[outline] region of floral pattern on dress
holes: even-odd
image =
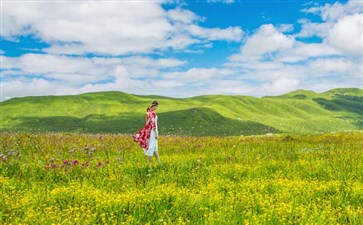
[[[138,133],[132,136],[134,141],[138,143],[143,150],[146,151],[148,148],[150,136],[152,130],[156,129],[156,125],[155,121],[156,115],[154,111],[150,110],[149,110],[146,115],[146,123],[144,127],[138,131]]]

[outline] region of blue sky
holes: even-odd
[[[303,89],[321,92],[340,87],[354,87],[363,88],[363,3],[359,1],[241,1],[234,0],[183,1],[9,1],[1,1],[1,101],[14,97],[40,95],[64,95],[113,90],[136,94],[149,95],[147,94],[181,97],[211,94],[244,95],[256,96],[277,95],[298,89]]]

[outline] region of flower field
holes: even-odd
[[[161,137],[159,141],[159,153],[164,166],[158,166],[155,161],[151,171],[147,166],[146,159],[138,145],[132,141],[131,136],[117,135],[101,135],[61,133],[35,134],[10,132],[1,134],[0,145],[0,184],[1,188],[0,211],[0,224],[363,224],[363,132],[298,135],[300,134],[242,137]]]

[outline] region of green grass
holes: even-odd
[[[363,90],[354,88],[346,89],[332,89],[323,93],[317,93],[310,91],[299,90],[279,96],[258,98],[247,96],[229,96],[217,95],[203,96],[181,99],[158,96],[146,96],[132,95],[120,92],[104,92],[92,93],[70,96],[57,96],[16,98],[0,103],[1,113],[1,130],[38,131],[46,132],[51,131],[81,132],[94,133],[135,133],[145,122],[145,109],[152,100],[158,99],[160,103],[158,111],[160,127],[163,134],[202,136],[216,136],[245,135],[269,133],[301,133],[363,130]]]
[[[131,136],[117,135],[99,135],[64,133],[50,133],[46,134],[10,132],[2,134],[0,140],[0,185],[1,189],[0,212],[0,224],[198,224],[352,224],[359,225],[363,223],[363,133],[359,132],[306,135],[299,134],[220,138],[202,137],[161,136],[159,140],[160,154],[163,166],[153,165],[153,171],[148,171],[146,159],[138,145],[132,142]]]

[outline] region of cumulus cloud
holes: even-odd
[[[52,81],[45,80],[45,79],[34,78],[32,79],[20,79],[8,81],[3,81],[1,85],[1,94],[0,99],[1,101],[9,99],[15,97],[31,96],[48,95],[66,95],[72,93],[73,89],[66,85],[63,87],[61,83]]]
[[[88,1],[84,2],[72,2],[71,4],[62,2],[3,2],[3,18],[13,18],[13,20],[8,19],[4,25],[2,36],[6,38],[26,34],[34,34],[43,41],[54,44],[60,43],[54,47],[63,46],[70,51],[74,47],[78,47],[76,54],[80,52],[86,52],[110,54],[123,54],[129,52],[150,51],[154,48],[164,47],[162,43],[169,32],[172,32],[173,28],[169,23],[166,18],[162,16],[164,12],[158,3],[149,2],[143,2],[143,8],[138,2],[104,2]],[[62,47],[57,49],[61,51]]]
[[[294,30],[294,26],[291,24],[279,24],[276,28],[279,32],[283,33],[288,32],[292,32]]]
[[[363,5],[358,1],[351,0],[344,4],[337,2],[333,4],[326,3],[325,5],[321,6],[315,6],[308,8],[306,8],[302,9],[302,12],[315,14],[320,16],[323,21],[330,21],[335,22],[341,18],[347,15],[349,15],[357,13],[362,13],[363,11]]]
[[[330,45],[342,51],[346,54],[355,56],[363,54],[363,4],[357,1],[350,1],[345,4],[338,2],[331,4],[326,4],[323,6],[316,6],[304,9],[303,12],[316,14],[320,16],[323,21],[322,23],[315,23],[308,20],[301,20],[302,30],[295,36],[305,38],[315,36],[323,38],[324,42],[326,42]]]
[[[256,33],[251,36],[247,38],[246,42],[241,48],[241,53],[237,55],[231,57],[232,60],[241,60],[245,61],[262,59],[265,56],[272,53],[290,48],[294,46],[294,38],[288,35],[284,35],[283,33],[278,31],[271,23],[266,25],[262,25]]]
[[[1,56],[2,66],[2,87],[2,100],[14,96],[39,95],[47,94],[78,93],[83,93],[89,91],[100,91],[115,90],[141,94],[149,89],[152,94],[152,80],[160,75],[162,71],[184,65],[187,62],[171,58],[160,58],[156,59],[149,57],[127,57],[119,58],[97,57],[90,58],[82,57],[77,57],[43,54],[25,54],[18,57],[11,57]],[[49,88],[45,88],[48,84]]]
[[[263,88],[265,93],[268,93],[276,95],[277,94],[281,94],[292,91],[298,89],[300,82],[298,79],[291,79],[282,77],[268,83],[266,83],[261,87]]]
[[[269,24],[263,25],[255,32],[246,37],[244,42],[242,43],[240,52],[229,57],[229,60],[223,65],[227,68],[235,68],[246,79],[260,82],[260,86],[259,90],[265,93],[278,94],[298,88],[307,89],[320,90],[324,87],[363,87],[363,46],[363,10],[362,5],[355,2],[349,2],[346,4],[336,3],[332,5],[328,4],[321,6],[316,5],[303,11],[307,13],[312,13],[320,16],[323,22],[311,22],[310,20],[303,18],[298,21],[302,24],[302,29],[297,33],[289,35],[284,33],[290,32],[294,29],[287,25],[275,25]],[[299,40],[301,38],[309,38],[314,36],[322,38],[322,41],[313,43]],[[318,83],[324,83],[327,85],[321,85]]]
[[[19,57],[4,57],[5,64],[4,69],[12,71],[19,71],[23,72],[24,76],[33,77],[34,75],[39,76],[48,79],[53,79],[61,81],[66,81],[71,82],[75,84],[79,84],[87,82],[95,82],[99,81],[101,77],[106,77],[109,73],[109,68],[104,66],[100,66],[91,59],[80,57],[69,57],[56,55],[42,54],[31,54],[25,54]]]
[[[203,21],[206,19],[204,18],[199,16],[192,12],[192,11],[178,7],[179,8],[172,9],[167,11],[167,15],[170,21],[171,21],[174,23],[190,24],[195,23],[193,22]]]
[[[187,82],[204,81],[205,81],[217,78],[221,79],[226,77],[226,76],[234,74],[234,71],[229,69],[211,68],[191,68],[186,71],[170,72],[164,74],[163,77],[166,79],[174,79],[183,80]]]
[[[339,19],[334,23],[330,21],[323,23],[313,23],[304,21],[302,25],[302,31],[295,36],[298,37],[305,38],[315,36],[323,38],[325,42],[343,52],[350,55],[362,55],[363,49],[363,13],[359,14],[348,15],[343,17]]]
[[[81,55],[89,53],[101,55],[126,55],[132,53],[150,53],[158,50],[177,49],[183,49],[193,44],[199,43],[201,38],[208,41],[219,40],[235,41],[240,39],[242,32],[241,27],[216,28],[204,28],[197,24],[202,19],[189,10],[178,9],[164,10],[159,1],[144,1],[140,2],[128,1],[79,1],[70,3],[58,2],[33,2],[3,2],[3,27],[1,35],[7,39],[14,39],[23,35],[33,35],[52,46],[43,51],[54,54],[74,54]]]
[[[202,38],[204,38],[210,40],[220,40],[235,41],[239,41],[241,38],[243,33],[242,30],[238,27],[229,27],[224,29],[218,28],[203,28],[199,26],[195,25],[190,25],[187,29],[192,36],[196,36]]]
[[[363,13],[361,14],[357,14],[346,16],[338,20],[336,24],[329,30],[328,42],[333,46],[339,49],[348,54],[355,55],[363,55]]]
[[[134,56],[130,56],[132,57],[127,57],[119,58],[124,64],[131,65],[137,65],[141,67],[146,67],[161,68],[178,67],[187,64],[187,62],[182,60],[180,60],[173,58],[161,58],[155,59],[150,57]]]
[[[315,23],[310,21],[310,20],[303,19],[299,21],[302,27],[302,28],[300,32],[294,35],[294,37],[300,38],[319,37],[326,38],[330,28],[332,27],[332,23],[331,22],[321,23]]]
[[[345,74],[351,74],[352,70],[353,67],[354,69],[354,65],[353,62],[343,58],[333,59],[322,58],[316,60],[309,63],[310,68],[315,72],[318,73],[329,73],[331,72]]]
[[[322,43],[307,43],[296,41],[294,47],[280,51],[276,54],[275,61],[278,61],[288,63],[292,63],[303,62],[312,58],[315,59],[315,58],[326,57],[332,57],[341,56],[342,54],[341,52],[329,45]]]

